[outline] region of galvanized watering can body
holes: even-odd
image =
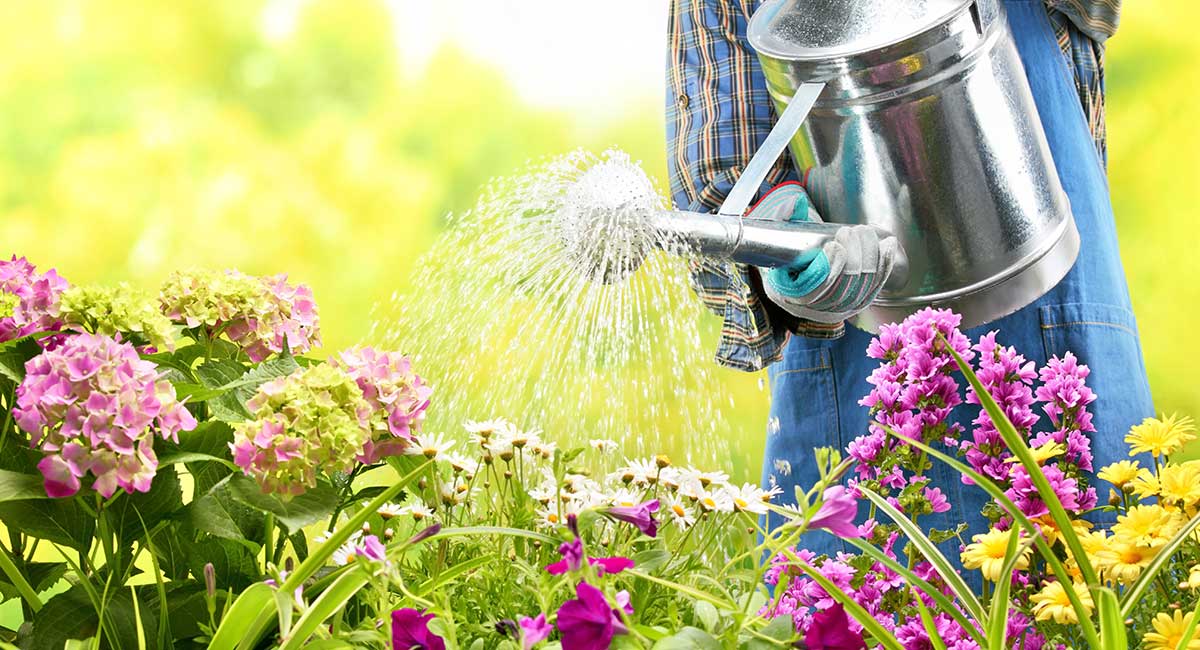
[[[830,222],[872,224],[896,235],[907,253],[910,273],[902,286],[890,285],[854,323],[870,332],[926,306],[950,307],[963,315],[966,327],[987,323],[1030,304],[1060,281],[1074,264],[1080,242],[1000,0],[777,0],[766,4],[753,16],[748,34],[763,66],[773,100],[781,113],[801,83],[822,82],[827,85],[790,145],[792,156],[820,213]]]

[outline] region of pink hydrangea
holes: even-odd
[[[226,332],[232,341],[242,346],[252,361],[261,362],[273,353],[281,353],[286,349],[296,353],[303,353],[320,344],[317,309],[311,289],[305,285],[288,285],[286,274],[261,279],[266,290],[265,298],[268,309],[259,315],[232,322]]]
[[[197,422],[178,400],[172,384],[162,379],[155,363],[141,359],[132,345],[104,335],[79,334],[66,337],[56,349],[48,350],[26,363],[26,376],[18,389],[14,417],[19,426],[31,435],[31,445],[46,454],[38,466],[43,475],[48,496],[57,497],[73,496],[81,487],[81,479],[90,472],[95,478],[92,488],[106,498],[120,488],[130,493],[148,491],[158,465],[152,442],[156,436],[177,441],[177,432],[195,429]]]
[[[174,272],[164,283],[160,291],[160,302],[163,313],[173,321],[194,329],[200,329],[208,336],[216,336],[222,333],[244,350],[251,361],[260,362],[273,354],[289,350],[294,353],[303,353],[320,344],[318,314],[311,290],[305,285],[289,285],[286,276],[254,277],[232,270],[222,273],[211,271]]]
[[[68,288],[69,284],[52,269],[43,274],[38,274],[35,267],[26,258],[13,256],[9,261],[0,261],[0,342],[16,339],[38,332],[57,331],[61,326],[58,317],[59,297]]]
[[[344,351],[331,360],[331,364],[343,370],[356,381],[372,411],[371,423],[372,435],[365,445],[358,461],[369,464],[374,463],[385,457],[401,454],[421,426],[433,390],[413,371],[410,358],[398,353],[377,351],[369,347],[358,349]]]

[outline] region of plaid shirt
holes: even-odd
[[[691,211],[712,212],[719,206],[774,123],[773,108],[759,64],[745,37],[748,19],[764,0],[672,0],[669,21],[670,55],[668,75],[667,119],[668,165],[675,205]],[[790,332],[813,338],[840,338],[845,327],[797,320],[764,298],[758,273],[753,267],[714,260],[692,261],[692,284],[706,306],[724,319],[716,360],[724,366],[754,372],[779,359]],[[1106,155],[1104,119],[1104,42],[1117,28],[1120,0],[1046,0],[1062,52],[1074,72],[1077,89],[1102,160]],[[759,192],[796,177],[788,156],[783,156],[764,182]]]

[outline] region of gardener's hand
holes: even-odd
[[[824,323],[838,323],[866,309],[879,293],[892,271],[898,248],[896,238],[888,237],[881,239],[877,230],[868,226],[853,226],[839,230],[834,241],[829,242],[820,250],[804,256],[791,266],[760,269],[766,294],[770,300],[789,313],[799,318]],[[807,194],[801,185],[793,182],[777,186],[758,202],[747,217],[785,221],[823,221],[811,204]]]

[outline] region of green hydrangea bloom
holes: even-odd
[[[19,299],[16,295],[0,290],[0,319],[13,316],[15,310],[19,303]]]
[[[60,316],[64,323],[77,326],[92,333],[110,336],[134,334],[159,350],[174,350],[176,334],[170,320],[159,311],[154,299],[149,293],[136,289],[124,282],[116,286],[75,286],[65,290],[60,299]]]
[[[319,364],[263,384],[247,405],[256,419],[234,425],[235,439],[230,445],[235,463],[258,482],[264,492],[295,496],[316,485],[318,472],[347,471],[352,467],[370,436],[371,408],[354,378],[345,372],[327,364]]]
[[[161,310],[170,318],[191,328],[203,326],[213,327],[250,316],[267,313],[272,306],[259,278],[236,272],[222,272],[207,270],[175,271],[164,282],[160,291]]]

